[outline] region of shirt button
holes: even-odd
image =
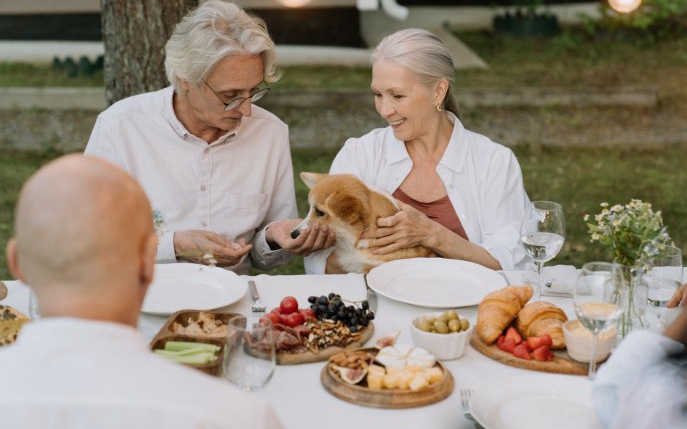
[[[209,148],[205,148],[203,152],[207,154],[208,152],[209,154],[210,149]]]
[[[203,184],[200,188],[200,189],[202,192],[206,191],[206,186],[204,185]]]
[[[204,228],[205,227],[207,226],[207,222],[203,221],[202,220],[201,224]]]

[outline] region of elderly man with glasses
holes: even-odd
[[[275,48],[263,21],[250,15],[234,4],[215,0],[205,2],[186,16],[178,25],[166,45],[165,69],[171,86],[159,91],[132,96],[113,105],[99,115],[86,148],[85,154],[104,158],[122,167],[137,179],[164,220],[164,230],[158,246],[157,261],[189,260],[199,262],[211,261],[242,274],[247,273],[251,265],[261,269],[268,269],[286,262],[294,254],[305,255],[333,244],[335,235],[324,226],[314,226],[293,240],[289,233],[299,222],[296,204],[287,125],[271,113],[253,104],[269,92],[269,83],[280,79],[275,64]]]

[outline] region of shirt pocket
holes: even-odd
[[[230,193],[224,195],[225,207],[223,214],[223,221],[234,226],[230,229],[235,229],[238,234],[254,230],[261,225],[268,210],[268,195],[264,193],[249,194],[245,193],[238,194],[234,193]]]

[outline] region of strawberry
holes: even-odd
[[[519,344],[515,347],[513,351],[513,355],[517,357],[529,360],[531,359],[531,355],[530,354],[527,350],[525,343],[521,344]]]
[[[510,338],[514,340],[515,344],[518,344],[522,342],[522,338],[521,336],[514,327],[509,327],[505,335],[506,339]]]
[[[553,353],[547,345],[542,345],[534,350],[532,354],[532,355],[536,360],[541,361],[549,361],[553,360],[554,356]]]
[[[504,338],[504,340],[500,343],[502,344],[497,344],[498,348],[504,351],[509,353],[513,353],[514,350],[517,345],[512,338]]]
[[[497,340],[497,346],[499,346],[503,343],[505,339],[505,334],[504,336],[503,334],[499,336]]]
[[[550,335],[546,334],[541,336],[535,337],[531,337],[527,338],[527,342],[533,351],[544,345],[550,347],[552,346],[552,340]]]

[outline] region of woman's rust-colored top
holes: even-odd
[[[431,219],[439,223],[460,236],[466,240],[469,240],[457,214],[447,195],[435,201],[427,203],[417,201],[409,196],[399,188],[391,195],[397,199],[412,206],[423,213]]]

